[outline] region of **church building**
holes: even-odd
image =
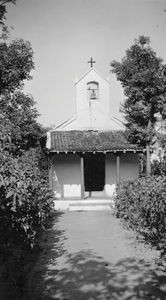
[[[138,178],[139,176],[139,154],[143,151],[135,145],[130,144],[125,137],[123,125],[116,121],[111,114],[111,108],[114,104],[111,95],[111,82],[105,78],[97,71],[93,67],[94,62],[91,58],[90,63],[90,68],[75,84],[76,113],[73,117],[54,129],[50,130],[47,134],[46,148],[49,159],[49,175],[50,185],[53,190],[56,199],[83,199],[110,199],[113,195],[117,183],[121,181]]]

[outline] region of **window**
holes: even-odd
[[[88,82],[87,85],[88,97],[89,101],[94,101],[99,99],[99,83],[95,81],[90,81],[92,82]]]

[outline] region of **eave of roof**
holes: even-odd
[[[91,152],[95,153],[97,152],[101,152],[105,153],[110,152],[116,153],[117,152],[143,152],[143,148],[141,148],[136,145],[130,144],[127,140],[123,131],[80,131],[72,130],[70,131],[54,131],[50,132],[50,148],[46,150],[50,152],[63,153],[76,153],[80,152],[84,153],[87,152]]]

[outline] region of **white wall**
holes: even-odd
[[[107,115],[110,115],[110,102],[109,89],[109,85],[108,81],[107,81],[95,71],[91,68],[90,72],[77,83],[76,84],[76,99],[77,115],[79,115],[79,112],[85,110],[89,110],[89,100],[87,90],[87,83],[91,81],[97,81],[99,84],[99,99],[97,100],[93,100],[91,101],[92,105],[91,109],[92,111],[92,121],[93,123],[95,117],[97,118],[98,116],[98,111],[100,111]],[[96,118],[96,122],[100,122],[102,121]]]
[[[56,191],[56,187],[59,186],[58,192],[58,196],[67,198],[74,197],[81,197],[81,167],[80,158],[78,155],[74,154],[57,154],[53,157],[52,161],[53,165],[53,173],[56,173],[56,178],[57,176],[58,183],[54,180],[53,188],[55,192]]]
[[[120,177],[121,181],[128,180],[133,180],[139,177],[139,163],[138,154],[130,153],[125,153],[127,154],[122,154],[120,157]]]
[[[133,153],[128,153],[124,154],[120,154],[120,181],[131,180],[133,180],[139,177],[139,166],[138,155]],[[112,196],[115,190],[116,186],[116,169],[117,171],[116,162],[116,156],[111,153],[106,155],[106,168],[105,187],[105,192],[107,196]]]
[[[53,176],[51,180],[53,190],[57,192],[56,195],[57,197],[73,198],[75,197],[80,198],[81,196],[81,164],[79,155],[73,154],[55,154],[52,160],[52,172]],[[139,172],[138,155],[133,153],[120,154],[120,180],[122,181],[135,179],[139,177]],[[101,196],[112,196],[115,190],[116,184],[116,156],[111,153],[106,155],[105,180],[105,185],[103,194],[100,192]],[[97,192],[92,194],[96,194]]]
[[[119,125],[111,119],[111,107],[114,103],[111,103],[110,92],[110,83],[106,80],[94,70],[92,69],[76,83],[75,88],[76,112],[75,118],[55,130],[90,130],[88,129],[95,130],[121,130],[122,126]],[[87,85],[89,81],[95,81],[99,83],[99,99],[90,101],[88,96]]]

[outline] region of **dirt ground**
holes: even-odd
[[[159,255],[157,251],[152,249],[147,245],[136,238],[135,234],[131,231],[124,229],[120,221],[113,216],[110,211],[70,212],[60,213],[56,216],[55,220],[43,237],[41,243],[41,251],[39,257],[27,279],[27,291],[23,300],[37,300],[41,299],[48,300],[54,299],[59,300],[90,300],[97,299],[102,300],[157,299],[166,299],[166,275],[156,266],[155,262]]]

